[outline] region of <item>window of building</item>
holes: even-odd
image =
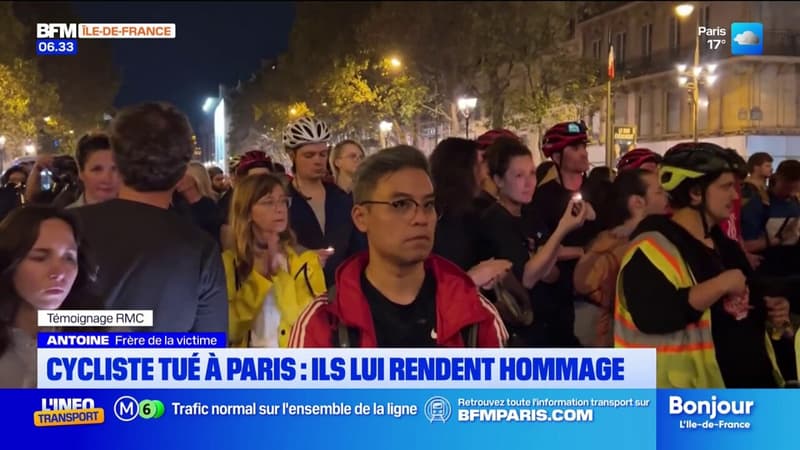
[[[617,97],[613,100],[613,104],[614,114],[613,121],[614,125],[628,125],[627,111],[628,101],[627,95],[623,94],[614,96]]]
[[[667,128],[667,133],[679,133],[681,129],[681,109],[684,92],[679,90],[666,93],[666,106]]]
[[[677,17],[671,16],[669,19],[669,48],[674,52],[680,48],[680,22]]]
[[[647,24],[642,26],[641,31],[641,40],[642,58],[649,59],[652,53],[652,31],[653,29],[652,24]]]
[[[640,94],[637,99],[637,123],[638,131],[640,136],[648,136],[652,135],[652,107],[651,94],[646,92],[647,93]]]
[[[597,40],[592,41],[592,55],[594,59],[599,60],[601,59],[601,40],[599,39],[595,39]]]
[[[626,47],[626,32],[620,32],[616,34],[614,46],[615,45],[614,53],[615,51],[615,60],[619,65],[623,65],[625,61]]]

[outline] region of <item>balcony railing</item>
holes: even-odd
[[[669,49],[653,53],[646,57],[628,58],[621,60],[617,54],[616,72],[618,78],[634,78],[645,75],[671,70],[679,63],[692,64],[694,55],[694,44],[676,49]],[[800,57],[800,32],[792,31],[771,31],[765,33],[764,39],[763,56],[793,56]],[[727,59],[732,57],[730,53],[730,41],[733,37],[726,38],[727,43],[716,50],[711,50],[701,42],[701,62],[705,63]],[[605,68],[604,63],[600,73],[602,79],[604,79]]]
[[[800,56],[800,32],[787,30],[788,31],[769,31],[764,33],[764,55],[781,56]]]

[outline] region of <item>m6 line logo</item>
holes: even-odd
[[[122,396],[115,401],[113,409],[114,414],[117,419],[124,422],[130,422],[134,420],[138,417],[144,419],[157,419],[162,417],[165,412],[165,406],[160,400],[144,400],[140,401],[130,396]]]

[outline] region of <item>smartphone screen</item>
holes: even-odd
[[[45,169],[40,172],[40,186],[42,191],[47,191],[51,190],[52,186],[52,173],[49,169]]]

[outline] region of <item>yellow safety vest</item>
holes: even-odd
[[[677,289],[691,287],[696,284],[691,273],[676,247],[659,232],[645,232],[636,237],[623,258],[617,284],[615,303],[615,321],[614,332],[615,348],[657,348],[657,388],[724,388],[724,382],[716,359],[711,329],[711,314],[709,309],[705,311],[698,322],[689,325],[684,329],[665,334],[645,334],[636,327],[627,306],[627,302],[624,296],[622,272],[637,250],[641,251],[648,259]]]
[[[697,284],[686,263],[673,243],[660,233],[651,231],[640,234],[631,244],[622,261],[616,289],[614,334],[615,348],[657,348],[657,388],[724,388],[724,382],[716,359],[711,326],[711,313],[709,309],[704,312],[698,322],[689,325],[681,330],[665,334],[646,334],[638,330],[628,309],[624,293],[622,272],[637,250],[641,250],[648,259],[676,288],[689,288]],[[779,386],[783,385],[784,381],[778,368],[773,348],[767,334],[765,332],[765,345],[773,367],[773,374]]]

